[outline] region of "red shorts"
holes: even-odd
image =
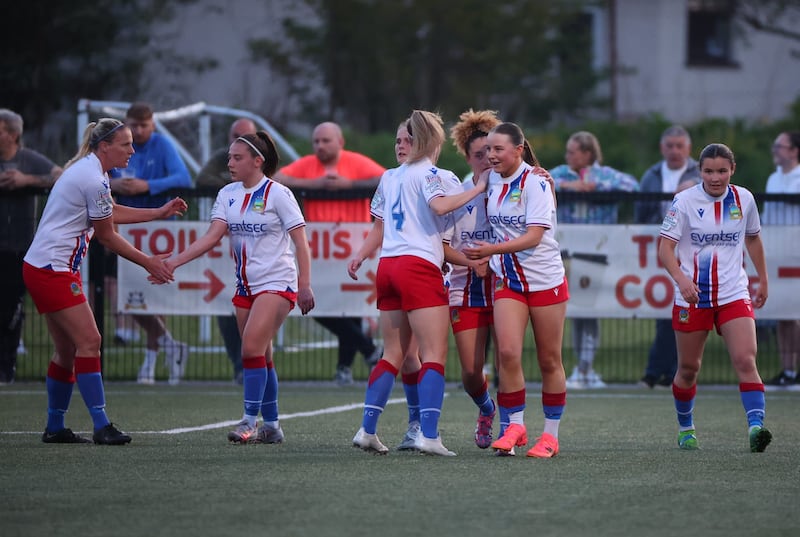
[[[22,269],[24,282],[39,314],[44,314],[59,311],[88,301],[82,289],[82,282],[80,273],[54,271],[50,269],[37,268],[25,262]]]
[[[233,297],[232,302],[235,307],[246,309],[251,309],[254,302],[257,297],[263,294],[273,294],[281,296],[290,302],[290,311],[294,308],[297,300],[297,293],[289,291],[279,291],[269,290],[251,295],[244,296],[242,295],[237,295]]]
[[[541,307],[553,305],[565,302],[569,299],[569,293],[566,277],[559,286],[550,289],[525,293],[518,292],[510,290],[507,286],[502,284],[502,279],[497,278],[495,286],[494,301],[496,305],[498,299],[506,298],[513,299],[524,303],[529,307]]]
[[[453,333],[456,333],[468,330],[491,326],[493,325],[493,307],[468,307],[460,306],[450,308],[450,319]]]
[[[378,309],[384,311],[393,311],[398,310],[409,311],[422,308],[441,306],[447,306],[449,302],[448,295],[440,267],[435,266],[430,262],[415,256],[405,255],[380,259],[376,277],[377,303]]]
[[[673,306],[672,317],[672,325],[674,330],[684,332],[701,331],[709,331],[715,327],[718,334],[723,324],[731,320],[744,317],[755,318],[750,299],[741,299],[718,307],[704,308]]]

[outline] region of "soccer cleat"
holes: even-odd
[[[750,452],[764,452],[766,448],[772,440],[772,434],[767,429],[760,426],[754,426],[749,432],[749,436]]]
[[[357,432],[352,441],[354,447],[357,447],[367,452],[377,454],[383,455],[387,454],[389,450],[385,445],[381,443],[376,434],[366,433],[363,427]]]
[[[479,448],[484,449],[488,448],[492,442],[492,426],[495,413],[494,410],[491,415],[487,416],[479,414],[476,425],[474,437],[475,443]]]
[[[511,457],[515,456],[515,449],[513,448],[509,451],[495,450],[493,455],[500,457]]]
[[[118,429],[111,423],[99,429],[96,429],[93,434],[93,440],[95,444],[108,445],[123,445],[131,442],[131,437]]]
[[[399,451],[415,451],[418,449],[416,445],[417,439],[420,434],[420,423],[417,421],[410,422],[407,430],[402,440],[396,449]]]
[[[585,377],[584,387],[590,389],[599,389],[606,388],[607,384],[603,381],[600,375],[593,369],[589,369]]]
[[[556,456],[559,452],[559,448],[558,439],[549,433],[543,433],[537,440],[535,444],[527,453],[527,457],[544,458],[551,458]]]
[[[785,371],[781,371],[778,375],[764,383],[771,386],[776,386],[785,387],[793,385],[797,382],[797,376],[792,377],[786,374]]]
[[[338,366],[334,379],[340,386],[349,385],[354,383],[351,368],[346,366]]]
[[[507,427],[503,436],[491,444],[491,447],[496,450],[507,452],[511,451],[516,446],[523,446],[527,444],[528,440],[525,426],[520,424],[512,423]]]
[[[639,384],[652,389],[656,384],[658,380],[655,376],[647,374],[640,379]]]
[[[261,444],[278,444],[282,443],[285,437],[281,427],[279,425],[275,428],[267,424],[263,423],[258,429],[256,435],[250,439],[250,442]]]
[[[184,376],[189,354],[189,346],[185,343],[177,341],[165,348],[165,354],[169,368],[169,384],[174,385],[178,384]]]
[[[155,382],[155,366],[154,362],[150,367],[147,363],[143,363],[138,373],[137,380],[137,384],[149,385],[153,385]]]
[[[417,439],[417,449],[424,454],[444,456],[456,456],[456,453],[447,449],[442,443],[440,436],[435,439],[429,439],[420,434]]]
[[[587,378],[586,374],[580,372],[579,368],[577,366],[573,368],[572,374],[566,379],[566,388],[571,389],[582,389],[586,387],[587,383]]]
[[[695,429],[680,431],[678,435],[678,445],[680,449],[689,450],[695,450],[699,449],[698,441],[696,436]]]
[[[236,428],[228,433],[227,437],[230,442],[235,443],[243,444],[247,443],[256,436],[257,430],[255,426],[250,424],[245,418],[236,424]]]
[[[65,428],[55,432],[49,432],[46,429],[42,435],[42,442],[47,443],[69,444],[82,443],[92,443],[92,441],[76,434],[70,428]]]

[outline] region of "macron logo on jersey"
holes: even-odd
[[[235,203],[235,199],[231,198],[229,200],[229,207],[233,205]]]
[[[700,218],[702,219],[705,211],[704,210],[703,208],[699,208],[697,211]]]
[[[543,192],[546,190],[547,186],[547,182],[543,180],[544,181],[540,181],[540,186]]]
[[[467,205],[466,208],[469,214],[473,214],[472,213],[475,207],[472,205]]]

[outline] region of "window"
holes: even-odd
[[[734,67],[738,65],[733,58],[733,49],[732,44],[733,36],[734,0],[688,0],[688,32],[687,63],[691,66],[725,66]]]

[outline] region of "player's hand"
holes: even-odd
[[[351,279],[358,280],[357,272],[360,268],[363,262],[363,259],[353,258],[348,264],[347,268],[347,272]]]
[[[473,241],[475,242],[468,243],[466,247],[462,249],[462,251],[468,259],[475,260],[490,257],[492,254],[491,250],[492,244],[482,241]]]
[[[315,307],[315,300],[313,292],[309,286],[305,288],[301,288],[298,290],[297,301],[298,306],[302,314],[305,315]]]
[[[160,254],[149,257],[147,261],[143,266],[149,273],[148,280],[154,284],[160,284],[169,283],[174,280],[173,271],[169,268],[165,262],[165,258],[170,254]]]
[[[176,216],[183,216],[188,209],[188,205],[181,197],[176,197],[166,203],[160,208],[161,214],[160,218],[164,219]]]

